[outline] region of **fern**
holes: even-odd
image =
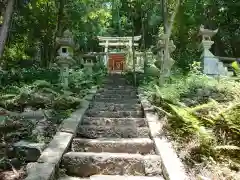
[[[240,147],[232,145],[223,145],[221,146],[217,146],[213,149],[218,150],[223,150],[236,151],[240,151]]]
[[[31,85],[34,87],[38,89],[41,88],[51,88],[52,86],[50,83],[44,80],[37,80]]]

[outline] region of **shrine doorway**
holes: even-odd
[[[99,45],[104,47],[105,57],[104,56],[106,67],[108,68],[109,72],[119,71],[123,71],[127,68],[126,65],[126,54],[132,54],[134,47],[137,47],[139,44],[136,42],[140,40],[141,36],[136,36],[132,37],[128,36],[122,37],[111,37],[97,36],[97,37],[99,41]],[[110,51],[109,53],[109,47],[112,48],[116,48],[121,51],[116,52]],[[133,64],[133,60],[128,58],[128,61],[132,61],[130,64]],[[124,52],[123,51],[126,47],[128,50]]]
[[[110,71],[122,71],[124,70],[125,56],[124,54],[109,54],[108,65],[109,72]]]

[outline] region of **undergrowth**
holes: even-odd
[[[59,69],[44,70],[42,69],[26,70],[10,72],[3,72],[0,75],[1,84],[0,93],[0,171],[11,168],[12,164],[10,162],[9,150],[16,141],[23,140],[29,140],[32,142],[41,142],[48,143],[56,131],[59,124],[65,119],[77,108],[81,106],[82,98],[86,95],[92,87],[101,84],[101,82],[106,73],[104,68],[97,64],[94,68],[94,73],[89,73],[86,68],[80,69],[78,68],[70,69],[69,80],[69,89],[64,89],[59,81]],[[44,115],[44,122],[47,126],[44,126],[43,134],[33,133],[39,120],[33,118],[30,120],[24,119],[21,115],[22,112],[30,112],[41,111]],[[47,110],[51,112],[50,114],[46,114]]]
[[[212,179],[240,179],[239,175],[240,165],[240,123],[239,119],[240,111],[240,83],[229,79],[217,78],[212,78],[200,73],[197,67],[193,65],[191,72],[186,76],[180,74],[171,77],[163,86],[158,86],[158,80],[153,78],[147,80],[143,80],[141,86],[146,90],[149,100],[154,104],[159,115],[164,122],[164,127],[166,135],[170,137],[174,144],[178,152],[180,157],[185,163],[188,169],[194,176],[200,175],[208,177]]]

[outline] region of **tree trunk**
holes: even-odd
[[[57,18],[57,36],[62,36],[63,31],[64,27],[63,19],[64,17],[64,12],[65,0],[60,0],[59,3],[58,13]]]
[[[65,25],[63,21],[64,15],[64,7],[66,3],[66,0],[62,0],[58,1],[60,2],[56,1],[56,4],[59,3],[58,6],[57,23],[53,39],[53,45],[50,56],[49,65],[51,66],[52,62],[53,63],[56,53],[58,49],[56,48],[58,48],[56,42],[56,37],[61,37],[63,34],[64,29],[64,25]]]
[[[170,19],[169,25],[167,27],[166,32],[165,36],[166,34],[164,53],[163,64],[162,62],[161,70],[160,81],[160,85],[163,85],[165,81],[164,76],[165,65],[168,60],[169,62],[169,43],[172,31],[173,24],[177,13],[178,13],[179,8],[180,4],[180,0],[177,0],[176,5]]]
[[[9,0],[7,4],[5,13],[4,14],[3,24],[1,29],[0,36],[0,58],[2,57],[8,34],[9,28],[10,23],[12,14],[13,12],[15,0]]]
[[[167,33],[168,23],[168,19],[167,21],[168,15],[167,4],[166,0],[161,0],[162,10],[163,23],[164,27],[164,33]]]

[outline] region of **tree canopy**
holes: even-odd
[[[164,23],[168,22],[177,0],[168,1],[162,0],[113,0],[109,1],[105,0],[62,0],[58,1],[54,0],[29,0],[14,1],[14,8],[2,60],[10,64],[24,60],[33,60],[36,56],[37,49],[40,48],[41,56],[41,66],[48,66],[49,62],[54,61],[54,56],[56,51],[55,42],[55,38],[63,33],[64,29],[68,28],[72,30],[76,41],[79,45],[82,52],[97,51],[102,51],[97,44],[97,35],[120,36],[142,35],[141,44],[140,49],[145,50],[156,45],[159,35],[163,30]],[[177,47],[174,53],[178,66],[183,68],[188,67],[189,62],[199,57],[198,50],[199,41],[198,34],[199,25],[203,24],[209,28],[219,28],[219,32],[215,38],[215,43],[213,50],[216,55],[235,57],[240,56],[239,52],[240,34],[239,22],[240,12],[238,11],[240,4],[237,0],[229,0],[225,1],[221,0],[186,0],[182,1],[174,23],[172,37]],[[0,22],[3,26],[4,13],[9,1],[1,1],[1,7]]]

